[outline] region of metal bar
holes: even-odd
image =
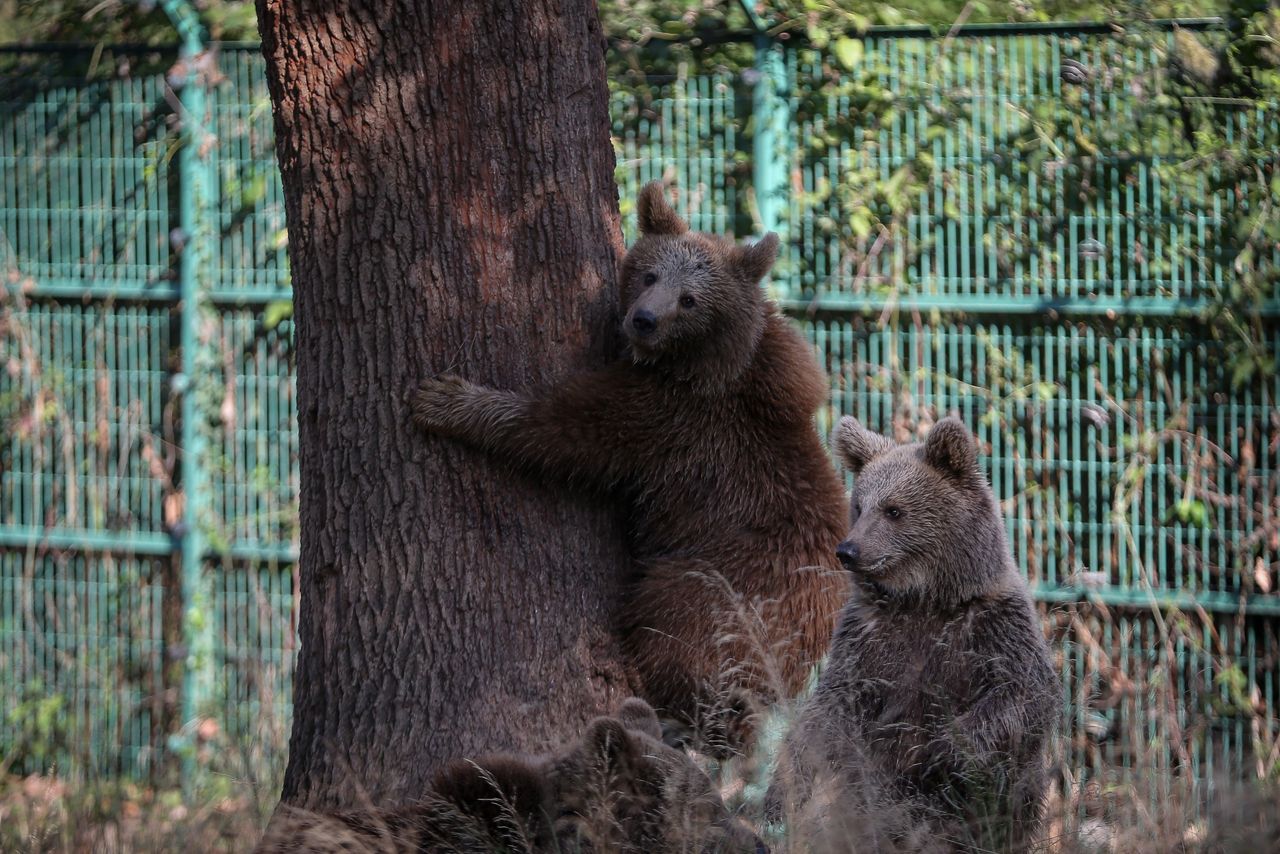
[[[788,165],[785,152],[790,125],[789,100],[791,90],[784,48],[761,31],[755,38],[755,70],[758,74],[753,91],[753,118],[755,131],[753,141],[753,188],[761,230],[777,232],[784,247],[789,243],[783,213],[788,202]]]
[[[1032,585],[1031,592],[1037,601],[1052,603],[1096,603],[1116,608],[1144,610],[1159,609],[1174,609],[1182,611],[1194,611],[1198,608],[1212,613],[1234,613],[1255,616],[1280,616],[1280,596],[1221,592],[1194,593],[1163,590],[1148,592],[1117,587],[1088,588],[1080,587],[1054,587],[1043,585]]]
[[[749,0],[738,0],[738,4],[748,18],[753,28],[755,34],[761,34],[768,28],[768,24]]]
[[[205,447],[207,443],[199,405],[201,380],[204,376],[200,350],[210,332],[198,328],[202,325],[206,283],[214,257],[215,212],[211,208],[214,196],[212,140],[205,128],[208,106],[204,84],[196,72],[196,60],[206,49],[198,12],[189,0],[163,0],[163,7],[182,40],[181,56],[186,60],[186,78],[180,85],[182,146],[179,155],[180,226],[187,238],[180,257],[182,382],[177,384],[181,389],[181,469],[184,506],[180,530],[182,573],[183,632],[187,647],[182,696],[182,737],[188,744],[201,715],[212,694],[213,670],[212,596],[203,572],[203,560],[207,545],[204,529],[209,502]],[[192,757],[188,749],[184,761]]]
[[[35,531],[19,526],[0,526],[0,548],[36,548],[160,556],[168,555],[177,550],[177,545],[172,537],[165,534],[144,531],[114,532],[109,531],[75,532],[53,528]]]
[[[864,31],[848,30],[847,35],[860,38],[938,38],[953,32],[958,37],[977,37],[1043,35],[1122,34],[1127,30],[1123,25],[1112,22],[1054,22],[991,23],[968,24],[955,29],[945,26],[871,26]],[[727,29],[662,39],[665,44],[682,43],[696,40],[699,45],[753,41],[761,30],[734,30]],[[63,42],[26,45],[0,45],[0,54],[43,53],[74,53],[95,50],[100,46],[92,42]],[[1200,31],[1226,26],[1223,17],[1209,17],[1141,21],[1141,27],[1158,30],[1182,29]],[[121,52],[172,52],[179,48],[174,45],[148,45],[140,43],[107,44],[108,49]],[[224,51],[260,51],[260,43],[250,41],[209,41],[208,46]],[[748,3],[741,3],[755,26],[762,27],[763,22]],[[792,42],[805,42],[804,30],[790,32]],[[164,2],[165,8],[186,3]],[[620,40],[608,39],[610,46],[615,47]]]
[[[113,300],[123,302],[176,302],[182,294],[178,285],[171,283],[149,283],[138,280],[112,280],[84,281],[71,278],[40,280],[34,286],[23,289],[23,295],[27,300],[50,299],[84,302]]]
[[[122,555],[168,556],[181,549],[181,542],[166,534],[146,531],[119,532],[113,531],[94,531],[74,532],[56,529],[43,529],[36,532],[16,526],[0,526],[0,549],[26,549],[30,548],[91,553],[108,553]],[[237,562],[289,564],[297,561],[297,547],[292,545],[266,545],[258,543],[232,543],[224,553],[208,547],[202,556],[206,560],[230,559]]]
[[[76,42],[47,42],[27,44],[0,44],[0,55],[40,54],[69,54],[76,55],[91,54],[99,49],[121,53],[175,53],[179,51],[179,44],[150,45],[143,43],[125,42],[100,45],[93,42]],[[235,49],[250,49],[250,43],[231,43]],[[255,44],[252,49],[260,49]]]
[[[784,298],[777,301],[784,310],[795,313],[880,313],[890,304],[901,308],[973,314],[1019,315],[1048,313],[1088,315],[1196,316],[1214,306],[1213,302],[1203,298],[1134,297],[1129,299],[1109,297],[1103,299],[1024,297],[996,295],[907,295],[891,300],[883,297],[863,298],[847,294],[823,294],[812,300]],[[24,292],[27,299],[68,299],[82,301],[111,300],[117,302],[174,302],[182,298],[182,288],[169,284],[155,286],[135,280],[123,280],[121,284],[77,283],[75,279],[45,280]],[[292,300],[292,290],[253,288],[214,288],[202,295],[209,304],[228,307],[254,307],[276,302]],[[1265,317],[1280,316],[1280,300],[1273,299],[1262,302],[1258,312]],[[782,286],[782,293],[796,292],[798,288]],[[771,231],[783,227],[780,219]]]
[[[150,282],[138,279],[119,279],[88,281],[71,278],[37,280],[35,286],[24,289],[23,294],[27,300],[49,299],[70,300],[81,302],[105,301],[124,302],[153,302],[172,303],[182,299],[183,292],[180,284],[171,282]],[[261,288],[214,288],[205,290],[202,295],[207,303],[219,306],[258,306],[273,302],[292,300],[291,289]]]
[[[226,557],[238,562],[286,563],[295,563],[298,559],[298,548],[293,545],[280,545],[244,544],[232,543],[224,554],[209,550],[205,554],[206,559]]]
[[[997,37],[1001,36],[1110,34],[1119,35],[1125,33],[1128,28],[1117,22],[1084,21],[1074,22],[1053,21],[1047,22],[989,23],[966,24],[954,30],[946,25],[935,27],[927,25],[905,26],[872,26],[861,32],[851,30],[846,32],[848,36],[870,38],[938,38],[953,32],[957,37]],[[1225,26],[1221,17],[1197,17],[1181,19],[1158,19],[1140,22],[1139,26],[1150,29],[1163,30],[1185,29],[1190,30],[1204,30]],[[793,38],[804,36],[802,32],[793,34]]]
[[[880,313],[888,306],[895,306],[903,310],[954,312],[973,314],[1002,315],[1057,314],[1066,315],[1167,316],[1184,316],[1192,319],[1215,305],[1210,300],[1199,298],[1172,299],[1153,297],[1136,297],[1128,299],[1046,298],[972,294],[955,296],[905,295],[892,300],[883,297],[863,298],[846,294],[828,294],[811,300],[781,299],[778,304],[786,311],[797,314],[820,313]],[[1280,300],[1265,300],[1258,310],[1265,317],[1280,316]]]

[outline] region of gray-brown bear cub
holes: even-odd
[[[827,840],[840,825],[868,850],[901,848],[1015,850],[1026,846],[1038,828],[1047,782],[1046,751],[1057,709],[1055,674],[1033,603],[1012,558],[997,502],[977,460],[974,439],[962,422],[950,417],[935,424],[925,442],[898,446],[846,416],[834,433],[836,453],[857,476],[851,507],[852,529],[836,551],[855,582],[852,595],[842,611],[828,660],[813,697],[802,708],[786,740],[766,803],[773,819],[787,818],[791,833],[807,832],[795,824],[809,822]]]
[[[796,695],[828,644],[848,586],[833,552],[844,530],[844,491],[813,424],[813,413],[826,401],[828,385],[810,344],[765,296],[759,284],[775,260],[779,240],[772,234],[747,247],[717,235],[692,232],[666,201],[660,184],[650,183],[637,200],[641,237],[625,255],[620,274],[630,357],[537,391],[490,389],[453,376],[427,381],[412,399],[413,419],[422,429],[465,442],[536,474],[615,500],[622,507],[636,574],[618,614],[621,641],[642,683],[643,695],[665,715],[702,733],[704,748],[739,747],[750,737],[749,712],[757,701]]]

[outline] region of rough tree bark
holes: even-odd
[[[295,300],[301,475],[301,649],[295,679],[294,722],[282,801],[318,809],[367,798],[384,805],[420,796],[438,763],[455,756],[507,749],[535,750],[568,736],[629,692],[609,621],[625,566],[617,520],[607,511],[514,474],[481,456],[411,430],[406,396],[424,377],[447,370],[499,387],[526,387],[604,362],[616,325],[616,262],[621,248],[600,25],[593,0],[440,0],[406,3],[389,0],[257,0],[284,184]]]

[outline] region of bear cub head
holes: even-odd
[[[910,598],[946,608],[994,591],[1016,575],[1006,542],[1005,530],[996,500],[978,463],[974,437],[961,420],[950,416],[934,424],[924,442],[901,445],[862,426],[854,417],[845,416],[834,431],[833,444],[837,455],[857,479],[850,503],[851,531],[837,549],[837,557],[863,589],[879,597]]]
[[[675,362],[685,364],[703,357],[741,363],[754,349],[764,327],[765,301],[759,284],[774,264],[780,242],[772,231],[754,244],[741,246],[724,237],[691,231],[665,199],[661,182],[647,183],[637,200],[641,236],[623,258],[621,284],[626,312],[622,325],[634,359],[641,363]]]
[[[598,717],[590,723],[582,737],[551,756],[533,759],[502,755],[452,763],[436,778],[432,798],[445,808],[433,811],[424,838],[448,851],[570,851],[585,854],[612,852],[756,854],[766,850],[752,831],[728,810],[713,783],[688,755],[663,743],[659,719],[650,705],[635,697],[626,700],[615,715]]]
[[[715,785],[685,752],[664,744],[658,718],[651,706],[636,697],[626,700],[615,717],[595,718],[580,741],[553,761],[548,775],[557,812],[556,835],[561,850],[584,852],[719,852],[751,854],[767,850],[751,830],[728,811]]]

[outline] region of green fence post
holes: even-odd
[[[203,569],[210,502],[206,455],[206,426],[201,408],[202,390],[209,377],[208,351],[211,326],[206,320],[208,300],[207,278],[212,260],[214,165],[212,154],[214,138],[205,126],[209,108],[205,88],[196,67],[206,48],[197,11],[189,0],[163,0],[163,6],[180,36],[185,79],[181,81],[181,147],[179,155],[180,227],[184,236],[180,259],[180,275],[182,371],[176,385],[181,394],[181,469],[184,503],[181,531],[183,630],[186,652],[181,702],[182,728],[177,744],[187,760],[193,758],[196,730],[213,692],[213,628],[212,597]]]
[[[767,23],[744,1],[742,5],[757,32],[754,39],[754,70],[757,76],[754,82],[752,107],[754,131],[752,151],[754,196],[762,230],[777,232],[782,242],[780,254],[785,259],[788,246],[785,211],[788,198],[788,165],[785,154],[790,126],[789,105],[791,90],[784,46],[767,34]],[[778,296],[784,299],[789,296],[788,278],[773,281]]]

